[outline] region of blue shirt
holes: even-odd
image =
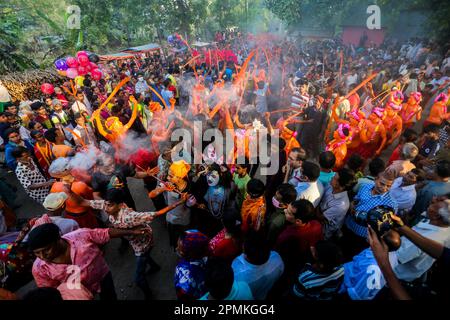
[[[321,171],[318,180],[325,186],[330,183],[333,178],[334,177],[336,173],[332,171],[327,173],[328,172],[325,172]]]
[[[12,152],[18,145],[9,141],[5,146],[5,159],[6,163],[10,169],[15,170],[17,166],[17,162],[15,158],[12,156]],[[34,148],[31,144],[31,143],[26,140],[24,140],[24,144],[32,156],[34,156]]]
[[[375,186],[375,183],[368,183],[363,185],[354,199],[356,202],[355,210],[356,214],[354,215],[348,215],[345,222],[346,226],[357,235],[366,239],[367,235],[367,213],[372,209],[378,206],[384,205],[393,208],[396,213],[398,209],[398,204],[391,196],[389,192],[380,195],[378,194],[373,196],[372,191]]]
[[[340,293],[346,292],[352,300],[373,300],[376,296],[386,284],[386,281],[370,248],[364,250],[353,258],[351,262],[344,264],[344,282],[341,287]],[[393,269],[398,263],[392,251],[389,255],[389,261]]]
[[[195,260],[189,261],[182,258],[176,267],[175,272],[175,287],[178,291],[180,289],[184,291],[184,293],[194,299],[198,299],[204,295],[206,291],[205,284],[205,276],[206,260]]]

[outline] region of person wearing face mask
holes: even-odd
[[[142,94],[147,95],[147,93],[149,90],[149,86],[142,75],[139,75],[137,79],[138,80],[135,85],[135,94]]]
[[[277,189],[275,194],[271,200],[272,204],[275,209],[269,216],[268,222],[267,237],[269,244],[273,245],[281,232],[282,232],[286,225],[286,218],[285,211],[289,205],[291,203],[296,200],[297,194],[294,187],[291,185],[286,183],[280,185]]]

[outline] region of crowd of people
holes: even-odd
[[[0,299],[19,299],[13,292],[33,278],[38,288],[21,297],[26,300],[117,299],[113,277],[102,250],[112,238],[121,238],[122,248],[132,247],[136,257],[134,280],[147,300],[153,297],[147,276],[160,270],[150,253],[161,244],[153,240],[152,220],[165,218],[170,245],[178,256],[172,285],[179,300],[354,300],[444,298],[449,296],[450,230],[450,156],[448,147],[450,75],[450,49],[419,38],[404,44],[388,40],[381,46],[347,46],[336,40],[295,43],[269,35],[225,37],[219,32],[215,36],[220,47],[234,52],[238,61],[216,59],[204,48],[193,59],[192,50],[165,56],[158,52],[145,58],[103,64],[104,78],[96,82],[88,76],[55,85],[54,93],[33,101],[16,101],[4,104],[0,114],[0,126],[5,170],[13,172],[30,199],[43,206],[47,212],[19,224],[14,211],[18,206],[14,188],[1,179],[0,256],[3,267]],[[266,135],[273,162],[280,163],[275,174],[262,175],[264,165],[248,151],[257,134]],[[139,212],[126,178],[141,179],[155,209],[150,212]],[[237,145],[230,154],[219,153],[224,149],[219,139],[205,141],[200,138],[209,127],[229,132]],[[189,145],[187,137],[170,139],[178,128],[202,143]],[[200,150],[203,163],[192,163],[192,155]]]

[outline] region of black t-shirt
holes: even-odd
[[[135,169],[128,165],[117,164],[113,173],[109,175],[106,175],[98,171],[93,174],[91,184],[94,192],[100,192],[101,197],[105,199],[107,191],[114,188],[117,189],[122,189],[126,197],[131,196],[127,183],[127,177],[133,177],[136,173]]]
[[[426,140],[420,148],[419,154],[425,157],[432,157],[437,153],[439,145],[439,140],[434,140],[428,139],[430,140]]]

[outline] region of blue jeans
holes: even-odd
[[[143,292],[147,299],[151,294],[151,291],[146,278],[146,269],[147,265],[152,266],[150,267],[156,266],[156,265],[155,261],[151,258],[150,254],[151,250],[149,250],[146,252],[139,256],[136,256],[136,268],[135,273],[134,280],[136,284]]]

